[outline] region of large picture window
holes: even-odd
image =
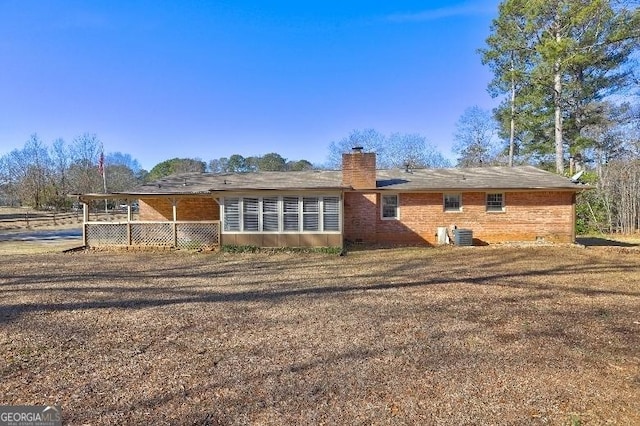
[[[223,217],[224,231],[229,232],[339,232],[341,228],[340,221],[341,202],[339,196],[309,196],[305,197],[287,196],[280,197],[231,197],[223,199]]]

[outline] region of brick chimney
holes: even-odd
[[[354,189],[376,189],[376,153],[364,153],[362,147],[354,147],[351,152],[342,154],[342,184],[346,186],[350,186]]]

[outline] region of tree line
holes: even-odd
[[[73,201],[67,195],[77,193],[96,193],[103,192],[103,183],[102,174],[98,172],[98,163],[103,152],[101,143],[96,135],[86,133],[74,138],[70,144],[62,139],[56,139],[48,146],[34,133],[21,149],[16,149],[0,157],[0,198],[3,205],[28,206],[38,209],[45,209],[67,210]],[[115,152],[103,157],[104,172],[109,176],[109,190],[114,191],[125,191],[144,179],[146,172],[142,170],[138,162],[126,154]]]
[[[640,229],[640,109],[638,102],[640,83],[636,56],[640,43],[640,10],[636,1],[595,0],[503,0],[499,5],[497,18],[493,20],[485,46],[480,49],[481,61],[491,69],[494,77],[487,90],[502,100],[495,110],[490,130],[480,124],[487,119],[486,113],[470,112],[460,123],[476,131],[465,133],[470,138],[458,137],[459,164],[470,165],[486,160],[510,164],[532,164],[562,174],[584,172],[582,179],[596,189],[580,193],[577,208],[579,232],[634,232]]]
[[[106,185],[107,192],[126,192],[143,183],[174,174],[192,172],[235,173],[265,171],[290,171],[309,170],[317,167],[307,160],[288,161],[279,154],[271,153],[261,156],[244,157],[238,154],[210,160],[208,163],[199,159],[185,158],[175,158],[164,161],[156,165],[148,172],[141,167],[139,162],[129,154],[118,152],[104,152],[103,144],[95,134],[85,133],[75,138],[69,143],[59,137],[49,145],[42,141],[37,134],[33,134],[22,148],[14,150],[0,157],[0,205],[25,206],[40,209],[68,210],[74,204],[69,194],[103,193]]]
[[[229,157],[222,157],[210,160],[208,163],[199,159],[181,158],[175,158],[164,161],[158,164],[151,169],[146,180],[154,180],[168,175],[191,172],[232,173],[240,173],[266,171],[295,171],[310,170],[316,168],[312,163],[306,160],[289,161],[277,153],[269,153],[262,156],[253,156],[245,157],[239,154],[234,154]]]

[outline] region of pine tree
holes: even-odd
[[[610,0],[504,0],[499,7],[499,16],[494,20],[486,48],[481,50],[483,62],[491,67],[495,77],[489,89],[494,95],[509,94],[508,100],[497,110],[504,127],[505,117],[513,128],[510,145],[512,150],[517,133],[530,151],[539,155],[554,154],[556,172],[564,173],[565,146],[573,153],[589,146],[591,142],[582,135],[582,129],[591,122],[598,119],[594,106],[606,95],[617,92],[628,84],[630,55],[637,48],[640,35],[640,13],[637,8],[614,7]]]

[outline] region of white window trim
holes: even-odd
[[[442,199],[442,203],[443,211],[446,213],[458,213],[463,212],[463,200],[462,193],[454,192],[450,192],[452,193],[443,193]],[[446,196],[456,196],[456,194],[459,198],[459,207],[460,208],[456,209],[447,208],[445,202]]]
[[[342,197],[338,194],[334,195],[325,194],[317,195],[284,195],[256,196],[248,195],[240,195],[221,198],[221,218],[222,232],[226,234],[329,234],[341,234],[343,227],[343,219],[342,215],[343,209]],[[278,206],[278,231],[263,231],[263,202],[264,198],[277,198]],[[304,231],[303,216],[303,198],[317,198],[319,202],[318,205],[318,230],[312,231]],[[258,198],[258,209],[259,213],[258,220],[259,224],[257,232],[253,230],[249,231],[244,230],[244,198]],[[297,198],[298,202],[298,230],[284,230],[284,198]],[[324,198],[337,198],[338,202],[338,230],[324,230]],[[239,221],[239,230],[228,231],[224,229],[225,217],[225,201],[228,199],[238,199]]]
[[[502,213],[506,212],[505,201],[505,193],[503,192],[487,192],[485,195],[485,211],[492,214],[495,213]],[[496,194],[500,194],[502,198],[502,203],[501,208],[500,210],[496,209],[489,209],[488,200],[489,195],[493,195]]]
[[[380,220],[400,220],[400,197],[399,193],[381,193],[380,204]],[[384,206],[385,208],[384,197],[391,196],[396,197],[396,212],[395,216],[391,217],[385,217],[384,214]]]

